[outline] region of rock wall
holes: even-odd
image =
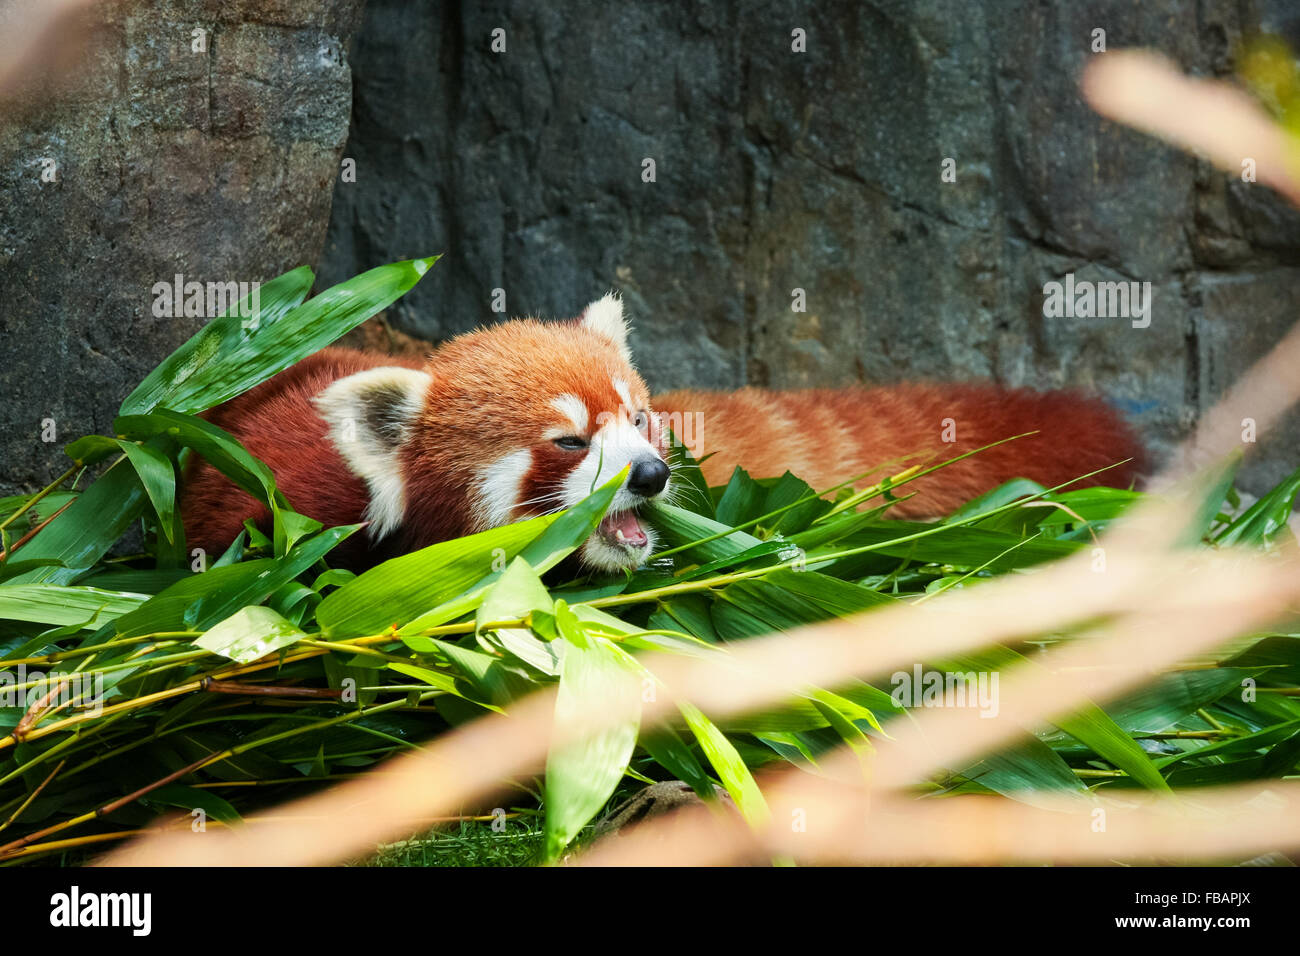
[[[518,0],[369,0],[303,0],[113,0],[86,13],[94,43],[60,91],[37,83],[22,103],[0,105],[0,493],[36,487],[64,467],[63,442],[109,428],[116,405],[141,377],[205,320],[152,315],[154,282],[266,279],[301,263],[318,263],[322,285],[398,258],[444,251],[446,257],[388,317],[399,332],[434,341],[508,313],[568,316],[611,287],[622,291],[637,326],[633,345],[654,387],[836,384],[926,377],[1094,387],[1124,408],[1162,450],[1300,315],[1300,216],[1268,192],[1093,116],[1077,96],[1076,78],[1100,29],[1109,47],[1153,45],[1202,75],[1228,75],[1238,41],[1262,25],[1300,42],[1288,0],[1057,4],[1012,0],[877,0],[873,3],[727,2],[535,4]],[[1126,319],[1044,318],[1043,287],[1071,272],[1078,280],[1151,282],[1151,325],[1134,329]],[[1295,466],[1300,424],[1295,418],[1257,456],[1250,484],[1257,489]],[[338,174],[343,156],[356,161],[355,182]],[[16,2],[0,0],[0,31]],[[791,311],[799,289],[807,310]]]
[[[157,318],[152,311],[154,284],[182,274],[188,282],[264,280],[318,257],[328,221],[332,188],[346,136],[352,91],[346,47],[360,16],[362,0],[148,0],[97,5],[84,16],[91,42],[74,75],[26,88],[21,101],[0,106],[0,344],[0,492],[32,489],[66,467],[62,444],[82,434],[107,430],[121,400],[147,372],[204,323],[203,318]],[[0,6],[0,30],[17,12],[8,0]]]
[[[637,327],[633,347],[652,386],[795,386],[928,377],[1094,387],[1126,410],[1161,451],[1300,315],[1300,216],[1272,194],[1092,115],[1077,94],[1077,76],[1100,28],[1109,48],[1152,45],[1203,75],[1227,75],[1240,38],[1263,26],[1300,41],[1284,0],[1045,3],[1027,0],[881,0],[871,3],[753,2],[636,3],[370,0],[352,53],[356,79],[348,157],[357,161],[357,181],[338,183],[321,277],[336,280],[387,260],[444,251],[446,257],[389,316],[400,331],[435,340],[495,319],[494,290],[502,289],[508,315],[568,316],[611,287],[622,291]],[[1124,318],[1044,318],[1043,288],[1070,272],[1079,280],[1151,282],[1151,325],[1140,329]],[[1258,454],[1249,483],[1257,488],[1297,466],[1295,419]],[[807,52],[792,51],[794,29],[804,30]],[[806,293],[806,312],[791,311],[796,288]],[[642,180],[645,159],[655,160],[655,182]],[[942,178],[944,159],[952,159],[955,182]]]

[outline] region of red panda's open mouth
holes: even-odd
[[[597,530],[604,540],[612,546],[633,549],[644,548],[648,542],[648,537],[638,518],[636,512],[632,510],[608,513],[600,523]]]

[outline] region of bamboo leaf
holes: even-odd
[[[733,527],[760,516],[765,513],[764,504],[768,491],[758,482],[751,478],[743,468],[736,467],[716,506],[716,519],[721,525]]]
[[[667,460],[671,470],[673,484],[677,490],[672,497],[692,512],[711,519],[715,517],[713,502],[707,482],[703,475],[699,462],[695,459],[688,446],[670,429],[669,451]]]
[[[592,638],[585,645],[569,644],[565,650],[555,709],[555,735],[561,742],[548,753],[545,778],[546,858],[554,861],[603,806],[624,774],[635,747],[640,719],[639,675],[605,639]],[[586,715],[594,710],[611,718],[605,726],[595,731],[587,730]]]
[[[228,825],[235,825],[242,822],[242,817],[231,803],[212,791],[192,787],[177,783],[171,783],[155,789],[145,796],[142,802],[149,804],[182,808],[189,811],[202,810],[207,816]]]
[[[539,573],[549,570],[577,549],[597,527],[630,470],[626,468],[580,502],[560,514],[531,520],[545,523],[541,525],[542,531],[522,546],[514,550],[503,548],[493,550],[492,571],[484,574],[471,585],[403,626],[400,631],[404,639],[421,631],[473,612],[506,566],[504,562],[518,555]]]
[[[250,336],[252,324],[265,331],[305,299],[314,280],[313,272],[304,265],[259,286],[259,311],[246,319],[245,314],[252,312],[250,298],[242,299],[220,316],[213,319],[166,359],[136,387],[123,403],[119,413],[124,415],[146,413],[160,405],[196,412],[212,406],[202,399],[210,364],[224,355],[233,355]]]
[[[328,529],[298,545],[286,555],[275,559],[253,579],[237,581],[232,588],[208,588],[201,597],[184,611],[183,619],[187,625],[203,628],[212,622],[223,619],[240,607],[260,603],[325,557],[332,549],[359,529],[359,524]]]
[[[148,496],[158,518],[159,529],[169,541],[173,540],[173,523],[175,519],[175,497],[176,487],[175,472],[171,462],[161,451],[151,445],[118,440],[116,444],[123,451],[134,468]]]
[[[1053,805],[1048,801],[1064,793],[1084,797],[1090,791],[1074,773],[1064,759],[1036,737],[1026,736],[1018,745],[984,757],[977,762],[962,769],[961,774],[982,787],[1031,805]]]
[[[163,436],[193,449],[236,485],[270,507],[276,507],[276,486],[274,476],[267,466],[244,449],[236,438],[215,425],[195,416],[160,407],[148,414],[118,416],[114,423],[114,429],[120,435],[137,440],[147,440]]]
[[[258,606],[243,608],[214,626],[192,642],[197,646],[241,663],[250,663],[306,637],[302,631],[271,608]]]
[[[709,761],[746,821],[755,826],[765,825],[770,817],[770,810],[749,769],[735,747],[715,725],[697,708],[686,702],[679,702],[678,707]]]
[[[517,673],[504,666],[501,660],[493,656],[448,642],[431,640],[433,647],[447,659],[460,677],[479,694],[481,699],[502,707],[533,690],[533,685]]]
[[[20,553],[24,561],[51,559],[61,564],[39,567],[10,579],[4,586],[20,583],[67,584],[95,565],[121,537],[142,512],[147,496],[134,470],[122,459],[109,467],[107,471],[23,547]]]
[[[694,561],[708,562],[730,558],[765,544],[762,540],[745,532],[732,530],[732,526],[662,502],[652,501],[646,510],[648,517],[667,543],[675,548],[686,546],[686,554]]]
[[[1271,543],[1278,535],[1289,532],[1289,521],[1293,513],[1297,496],[1300,492],[1300,468],[1282,481],[1245,511],[1217,536],[1216,543],[1220,545],[1243,544],[1263,545]]]
[[[535,539],[559,516],[547,515],[433,545],[387,561],[367,571],[327,595],[317,610],[317,620],[327,634],[337,638],[377,633],[389,627],[416,621],[426,612],[459,595],[488,576],[495,563],[511,560],[528,544]],[[453,616],[473,611],[473,604]]]
[[[643,735],[639,743],[653,759],[677,778],[689,784],[699,797],[708,800],[715,799],[717,795],[712,781],[705,772],[695,755],[672,727],[663,725],[652,732]]]
[[[63,586],[48,584],[27,584],[0,586],[0,619],[65,626],[77,624],[85,627],[111,620],[136,609],[148,599],[147,595],[104,590],[98,588]]]
[[[536,611],[553,612],[554,602],[535,571],[522,557],[516,557],[501,577],[487,592],[477,612],[476,626],[480,634],[480,641],[491,641],[498,648],[514,656],[547,676],[556,677],[560,672],[560,659],[553,644],[537,639],[528,628],[500,628],[484,636],[485,626],[491,622],[526,618]]]
[[[246,320],[236,308],[215,319],[168,358],[129,395],[120,410],[123,415],[141,414],[162,406],[193,414],[231,399],[327,345],[394,302],[415,285],[438,256],[383,265],[332,287],[304,303],[303,298],[313,279],[311,271],[302,267],[269,282],[260,289],[261,311]]]

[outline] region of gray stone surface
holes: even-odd
[[[152,286],[181,272],[187,280],[258,281],[317,258],[323,243],[340,152],[346,139],[352,89],[346,46],[360,16],[361,0],[149,0],[132,4],[106,3],[87,14],[93,40],[70,87],[32,87],[0,116],[0,404],[0,492],[34,488],[66,467],[62,444],[84,433],[106,431],[121,400],[151,368],[203,324],[203,319],[154,317]],[[192,30],[208,30],[208,52],[192,52]],[[41,420],[54,419],[57,442],[41,441]],[[44,158],[56,161],[57,182],[41,181]]]
[[[523,0],[369,0],[295,0],[145,0],[93,9],[94,39],[70,91],[36,91],[0,121],[0,492],[34,487],[61,468],[64,440],[107,428],[123,395],[203,320],[154,318],[150,288],[162,278],[263,280],[303,262],[318,262],[322,285],[390,260],[443,251],[447,256],[388,317],[398,331],[434,341],[493,319],[493,289],[504,289],[508,314],[570,315],[609,288],[621,289],[637,327],[632,343],[654,387],[837,384],[925,378],[1094,387],[1126,409],[1161,451],[1300,315],[1300,215],[1269,193],[1090,114],[1075,85],[1097,27],[1111,48],[1150,44],[1202,75],[1228,75],[1238,41],[1261,24],[1300,44],[1300,17],[1287,0],[1040,3],[1035,0],[876,0],[872,3],[730,2],[537,4]],[[1079,279],[1150,281],[1156,294],[1152,327],[1134,330],[1122,319],[1045,319],[1042,286],[1072,271]],[[1299,420],[1262,446],[1248,483],[1257,490],[1295,465]],[[207,55],[189,51],[194,26],[212,31]],[[357,160],[357,182],[339,182],[340,156]],[[41,418],[59,423],[57,443],[39,441]],[[44,157],[59,162],[59,182],[40,182]],[[791,52],[793,28],[807,31],[807,53]],[[806,290],[807,312],[790,311],[793,289]],[[493,29],[505,30],[506,53],[490,52]],[[656,160],[657,182],[641,181],[644,158]],[[957,182],[941,181],[940,163],[955,160]]]
[[[1227,75],[1240,38],[1262,24],[1300,42],[1292,3],[1225,0],[1046,4],[1027,0],[878,0],[872,3],[535,3],[370,1],[353,52],[356,82],[348,155],[358,162],[358,182],[338,184],[322,274],[334,280],[394,258],[444,251],[446,258],[389,316],[401,331],[435,340],[495,319],[491,290],[504,289],[509,314],[569,315],[609,288],[621,289],[637,327],[632,345],[653,386],[762,384],[780,387],[925,378],[1094,387],[1126,410],[1158,451],[1163,449],[1300,315],[1300,216],[1271,194],[1091,114],[1076,90],[1093,31],[1104,28],[1109,48],[1152,45],[1202,75]],[[1138,330],[1122,319],[1045,319],[1042,286],[1072,270],[1079,279],[1150,281],[1155,294],[1152,326]],[[1300,423],[1262,445],[1248,483],[1256,488],[1296,466]],[[793,28],[807,30],[807,53],[790,52]],[[490,52],[491,30],[505,29],[506,53]],[[644,157],[656,159],[657,183],[640,179]],[[807,292],[807,313],[789,308],[794,287]],[[945,156],[958,164],[955,184],[939,178]]]

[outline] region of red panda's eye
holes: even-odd
[[[644,431],[648,424],[648,416],[646,412],[642,411],[637,413],[633,420],[634,426],[639,430]]]
[[[578,450],[585,449],[588,445],[586,440],[578,436],[565,436],[554,440],[554,444],[563,449],[568,450]]]

